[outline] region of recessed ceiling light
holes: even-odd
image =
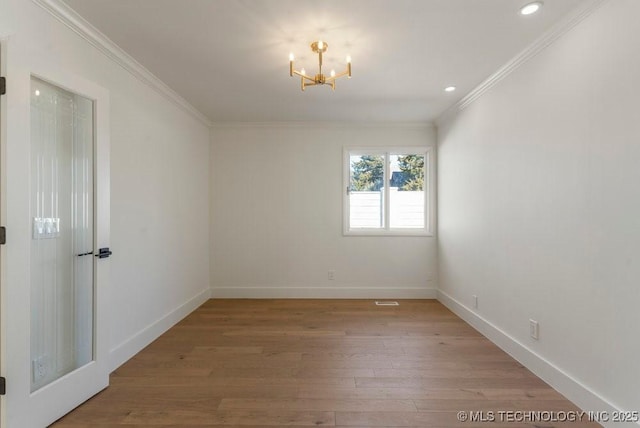
[[[542,1],[534,1],[536,2],[529,3],[524,6],[520,9],[520,14],[523,15],[530,15],[535,13],[542,7],[543,3]]]
[[[456,87],[454,86],[449,86],[444,89],[447,92],[452,92],[456,90]]]

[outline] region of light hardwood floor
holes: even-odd
[[[484,418],[489,420],[491,410],[499,421],[499,411],[578,411],[576,407],[435,300],[403,300],[398,307],[377,307],[372,300],[210,300],[113,373],[110,378],[111,386],[54,424],[55,428],[147,427],[154,426],[195,427],[227,426],[258,427],[302,427],[315,426],[368,427],[596,427],[600,425],[585,422],[461,422],[457,420],[457,411],[485,411]]]

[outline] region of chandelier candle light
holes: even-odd
[[[318,55],[319,71],[314,77],[308,76],[304,68],[299,71],[294,69],[294,56],[291,52],[289,56],[290,68],[289,66],[290,76],[298,75],[301,79],[301,88],[303,92],[307,86],[324,85],[330,85],[334,91],[335,89],[335,80],[344,76],[351,78],[351,56],[346,56],[347,67],[343,72],[336,74],[335,70],[331,70],[329,78],[322,73],[323,57],[323,53],[327,51],[328,45],[322,41],[317,41],[310,44],[312,52],[319,54]]]

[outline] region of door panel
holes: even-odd
[[[2,254],[2,320],[2,341],[3,374],[7,377],[7,395],[3,398],[0,425],[4,428],[41,428],[49,425],[108,385],[109,363],[108,304],[109,258],[101,259],[93,257],[99,248],[109,247],[109,99],[107,91],[94,83],[50,64],[40,64],[30,69],[9,68],[11,86],[5,101],[10,107],[5,114],[6,136],[3,142],[5,172],[7,187],[3,197],[10,239]]]

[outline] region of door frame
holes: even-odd
[[[7,186],[6,173],[6,139],[7,95],[0,96],[0,226],[6,226],[6,190]],[[6,344],[5,340],[6,336],[4,329],[7,324],[5,305],[4,306],[6,292],[5,287],[6,279],[5,281],[6,252],[4,246],[0,246],[0,376],[6,377],[6,356],[5,354]],[[6,76],[6,62],[7,42],[7,38],[0,38],[0,76]],[[0,426],[6,426],[6,408],[5,397],[0,396]]]
[[[109,371],[108,287],[109,279],[109,259],[94,258],[94,361],[31,393],[30,388],[31,372],[30,339],[30,194],[31,190],[30,141],[30,92],[32,76],[94,101],[94,251],[109,246],[110,236],[110,138],[109,95],[107,90],[84,78],[52,64],[35,62],[27,68],[13,69],[9,63],[7,69],[11,84],[5,102],[9,107],[3,117],[6,131],[3,147],[3,178],[7,184],[0,203],[6,210],[6,224],[10,237],[2,253],[2,318],[2,369],[7,378],[7,394],[4,398],[1,426],[10,428],[47,426],[107,386]],[[7,327],[11,319],[11,330]]]

